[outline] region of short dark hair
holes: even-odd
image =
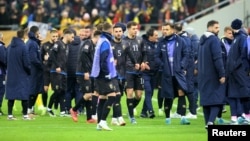
[[[153,36],[154,35],[154,31],[157,29],[151,28],[146,31],[146,34],[149,38],[149,36]]]
[[[182,31],[183,27],[182,23],[176,23],[174,26],[175,30],[179,32]]]
[[[96,25],[96,29],[100,31],[104,30],[103,29],[103,23],[98,23],[100,24]]]
[[[68,29],[71,30],[73,33],[75,37],[77,34],[75,29],[71,28]]]
[[[207,27],[208,28],[215,25],[216,24],[220,23],[219,22],[215,20],[210,20],[209,22],[208,20]]]
[[[103,24],[103,31],[106,31],[110,29],[111,27],[112,29],[112,25],[110,23],[106,22],[105,22]]]
[[[33,26],[30,28],[30,32],[37,33],[35,32],[39,31],[39,28],[37,26]]]
[[[137,26],[138,24],[137,23],[133,21],[129,21],[127,24],[127,27],[128,29],[132,27],[133,26]]]
[[[93,34],[94,38],[96,36],[98,36],[102,34],[102,31],[98,30],[96,30]]]
[[[17,37],[20,38],[24,38],[25,32],[23,29],[21,29],[17,31]]]
[[[70,29],[64,29],[63,32],[63,34],[74,34],[72,30]]]
[[[173,24],[169,22],[165,23],[161,26],[170,26],[173,30],[174,28],[174,24]]]
[[[93,30],[93,26],[92,25],[88,25],[84,27],[84,29],[88,29]]]

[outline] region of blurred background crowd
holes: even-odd
[[[160,24],[164,22],[176,22],[185,20],[186,17],[194,14],[219,2],[224,0],[0,0],[0,28],[9,30],[14,28],[12,27],[18,27],[26,28],[29,21],[34,21],[38,22],[47,23],[53,28],[61,29],[62,30],[70,26],[76,28],[84,26],[91,24],[93,25],[97,25],[102,22],[107,21],[113,24],[120,22],[126,23],[129,21],[135,21],[142,25],[145,24]]]

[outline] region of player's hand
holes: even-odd
[[[57,69],[56,67],[56,72],[59,73],[61,73],[61,68],[59,66]]]
[[[145,70],[145,63],[143,63],[145,62],[141,63],[140,70],[143,71]]]
[[[219,80],[221,84],[224,84],[225,82],[225,77],[221,77]]]
[[[84,80],[89,80],[89,73],[87,72],[88,73],[84,73]]]
[[[44,56],[44,60],[47,61],[49,57],[49,54],[47,52]]]
[[[148,62],[145,62],[147,63],[143,63],[145,64],[145,68],[146,70],[150,70],[150,68],[148,64]]]
[[[135,64],[135,69],[138,70],[140,69],[140,64],[136,63],[138,64]]]

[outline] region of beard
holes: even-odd
[[[217,37],[219,32],[219,31],[215,32],[213,32]]]
[[[115,37],[116,42],[117,41],[121,41],[121,37]]]

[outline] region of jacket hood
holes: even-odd
[[[102,35],[106,37],[109,41],[113,41],[113,37],[110,33],[106,32],[102,32]]]
[[[185,31],[184,31],[180,33],[179,36],[183,36],[188,37],[189,36],[187,32]]]
[[[154,45],[152,44],[156,43],[148,40],[148,36],[145,34],[143,34],[142,37],[143,41],[150,45]]]
[[[237,31],[239,32],[234,32],[233,35],[236,36],[242,34],[246,36],[248,36],[247,32],[242,28],[239,30]]]
[[[20,46],[19,45],[24,43],[24,41],[22,39],[15,37],[14,36],[11,42],[10,47],[13,48]]]
[[[204,44],[207,39],[212,36],[215,36],[215,34],[211,32],[206,32],[201,36],[200,43],[201,45]]]
[[[196,34],[192,34],[194,35],[191,35],[190,39],[191,37],[191,40],[199,40],[199,38]]]
[[[233,40],[226,37],[224,37],[220,40],[224,43],[226,43],[231,44]]]
[[[79,36],[74,36],[74,39],[71,44],[73,45],[77,45],[81,44],[81,40]]]
[[[36,39],[35,33],[31,32],[29,32],[28,35],[29,39],[36,41],[38,44],[39,46],[41,42],[37,37]]]

